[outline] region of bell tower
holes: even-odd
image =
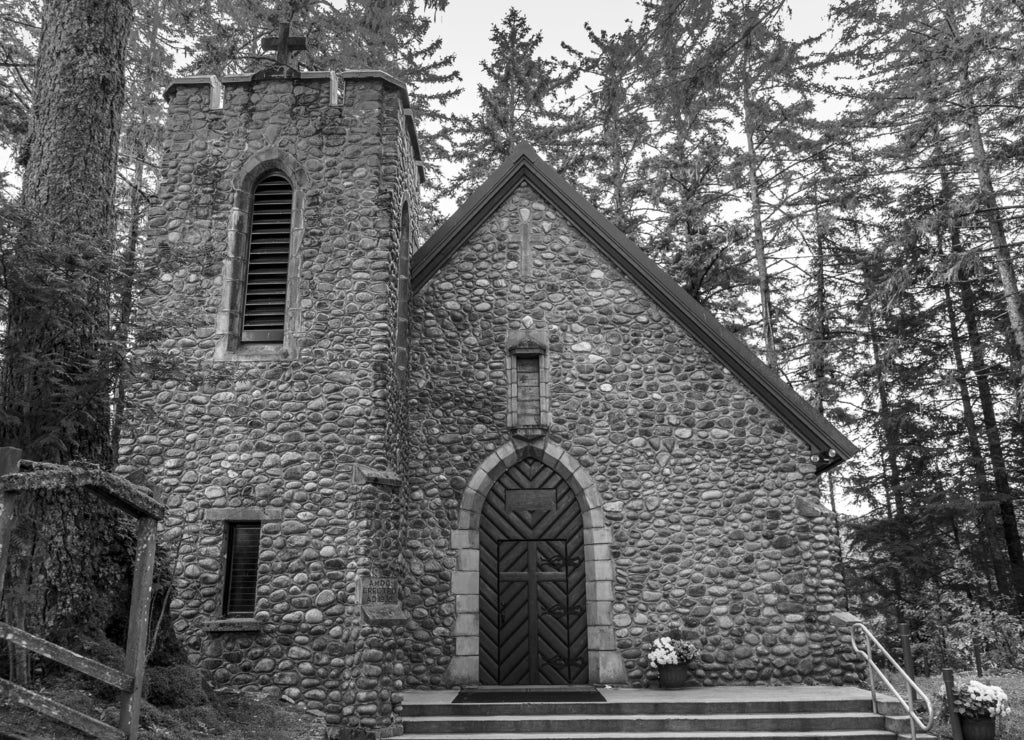
[[[153,280],[137,301],[141,327],[161,329],[140,336],[139,359],[150,364],[132,389],[121,451],[121,473],[140,470],[166,493],[169,513],[162,526],[164,544],[175,559],[174,624],[191,656],[216,684],[280,694],[327,714],[332,737],[376,737],[393,734],[403,668],[397,648],[403,628],[400,592],[386,587],[404,577],[404,429],[409,252],[415,240],[422,168],[406,87],[380,71],[301,72],[290,66],[289,53],[302,44],[283,27],[278,37],[264,43],[278,50],[274,65],[256,74],[175,79],[166,91],[168,118],[158,201],[150,213],[151,236],[141,260]],[[373,622],[359,601],[369,581],[392,594],[392,618]]]

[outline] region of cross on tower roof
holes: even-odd
[[[301,36],[289,36],[290,23],[286,21],[279,23],[279,33],[277,37],[264,37],[261,41],[262,49],[267,50],[276,50],[276,65],[260,73],[260,77],[275,76],[281,76],[290,77],[297,76],[297,71],[291,68],[290,59],[292,52],[306,50],[306,38]]]

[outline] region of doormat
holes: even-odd
[[[519,687],[501,687],[471,688],[461,690],[452,703],[546,703],[603,702],[606,700],[595,687],[589,686],[557,687]]]

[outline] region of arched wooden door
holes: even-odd
[[[586,588],[582,517],[577,500],[564,478],[540,461],[529,457],[511,467],[495,481],[485,501],[480,522],[480,682],[486,684],[519,685],[579,684],[588,682]]]

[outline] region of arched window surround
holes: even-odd
[[[625,684],[628,680],[623,659],[617,648],[612,619],[612,607],[614,599],[615,567],[611,552],[612,533],[604,518],[603,500],[595,482],[579,462],[566,451],[549,441],[528,442],[514,440],[505,444],[482,461],[472,475],[463,492],[456,527],[451,532],[451,545],[456,561],[451,580],[455,611],[454,641],[455,653],[446,673],[448,686],[479,685],[480,641],[479,635],[480,605],[480,524],[484,503],[494,482],[511,466],[528,456],[535,457],[558,472],[567,483],[578,501],[583,519],[584,552],[587,583],[586,587],[590,682],[601,684]]]
[[[299,162],[291,155],[277,148],[267,148],[253,155],[242,165],[232,183],[231,210],[229,219],[227,252],[222,273],[222,295],[217,320],[217,343],[215,354],[216,360],[255,361],[295,359],[298,355],[297,336],[300,330],[298,278],[298,263],[304,228],[304,211],[307,177]],[[241,329],[254,187],[266,174],[278,171],[289,180],[293,193],[284,332],[283,342],[262,344],[241,342]]]

